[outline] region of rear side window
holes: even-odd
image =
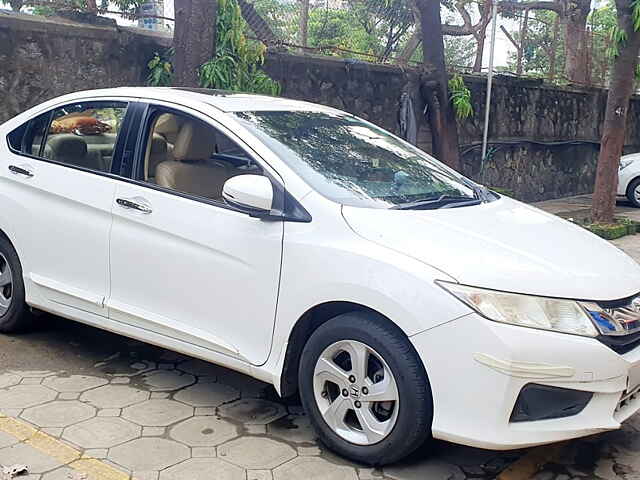
[[[45,141],[42,145],[39,156],[62,163],[102,172],[110,172],[117,140],[126,114],[127,102],[82,102],[61,107],[53,111],[46,129]]]
[[[44,136],[49,123],[50,113],[46,113],[35,118],[17,128],[10,133],[8,137],[9,146],[14,152],[34,156],[39,156]]]

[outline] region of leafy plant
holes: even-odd
[[[624,44],[627,40],[627,35],[625,31],[621,29],[616,25],[611,28],[609,32],[610,46],[608,47],[606,52],[608,56],[612,58],[616,58],[619,54],[619,46]]]
[[[228,90],[277,95],[281,92],[279,83],[270,78],[260,67],[263,65],[266,48],[262,43],[248,40],[245,35],[246,27],[240,8],[236,0],[218,0],[217,37],[215,57],[203,64],[199,70],[199,77],[201,86],[207,88],[215,88]]]
[[[465,85],[463,77],[458,74],[454,74],[448,83],[448,86],[450,94],[450,98],[458,119],[465,119],[469,117],[473,114],[473,108],[471,102],[471,92]]]
[[[155,52],[154,57],[148,62],[147,66],[149,70],[149,73],[147,77],[147,84],[151,86],[167,86],[171,85],[173,70],[172,65],[168,58],[173,57],[173,49],[169,49],[166,55],[161,55],[157,52]]]

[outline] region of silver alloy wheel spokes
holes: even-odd
[[[396,423],[399,407],[399,394],[394,376],[384,359],[373,349],[365,344],[354,340],[343,340],[328,346],[318,358],[314,371],[314,397],[321,414],[329,427],[338,435],[345,440],[358,445],[370,445],[380,442],[389,435]]]
[[[638,201],[640,204],[640,185],[638,185],[634,190],[634,196],[637,202]]]
[[[0,316],[3,316],[8,310],[10,306],[12,297],[13,279],[11,268],[5,256],[0,252]]]

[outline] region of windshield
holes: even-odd
[[[306,111],[252,111],[234,113],[242,124],[259,138],[319,193],[341,204],[365,207],[390,208],[400,208],[404,205],[430,205],[441,204],[445,199],[457,202],[456,207],[478,198],[473,185],[420,150],[381,129],[349,115]]]

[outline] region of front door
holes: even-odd
[[[265,362],[270,349],[279,284],[284,223],[257,219],[227,206],[221,199],[222,185],[228,177],[245,173],[259,173],[263,171],[259,164],[209,120],[152,105],[145,120],[133,175],[135,182],[118,184],[113,207],[114,218],[110,246],[111,294],[107,302],[112,319],[220,353],[258,364]]]

